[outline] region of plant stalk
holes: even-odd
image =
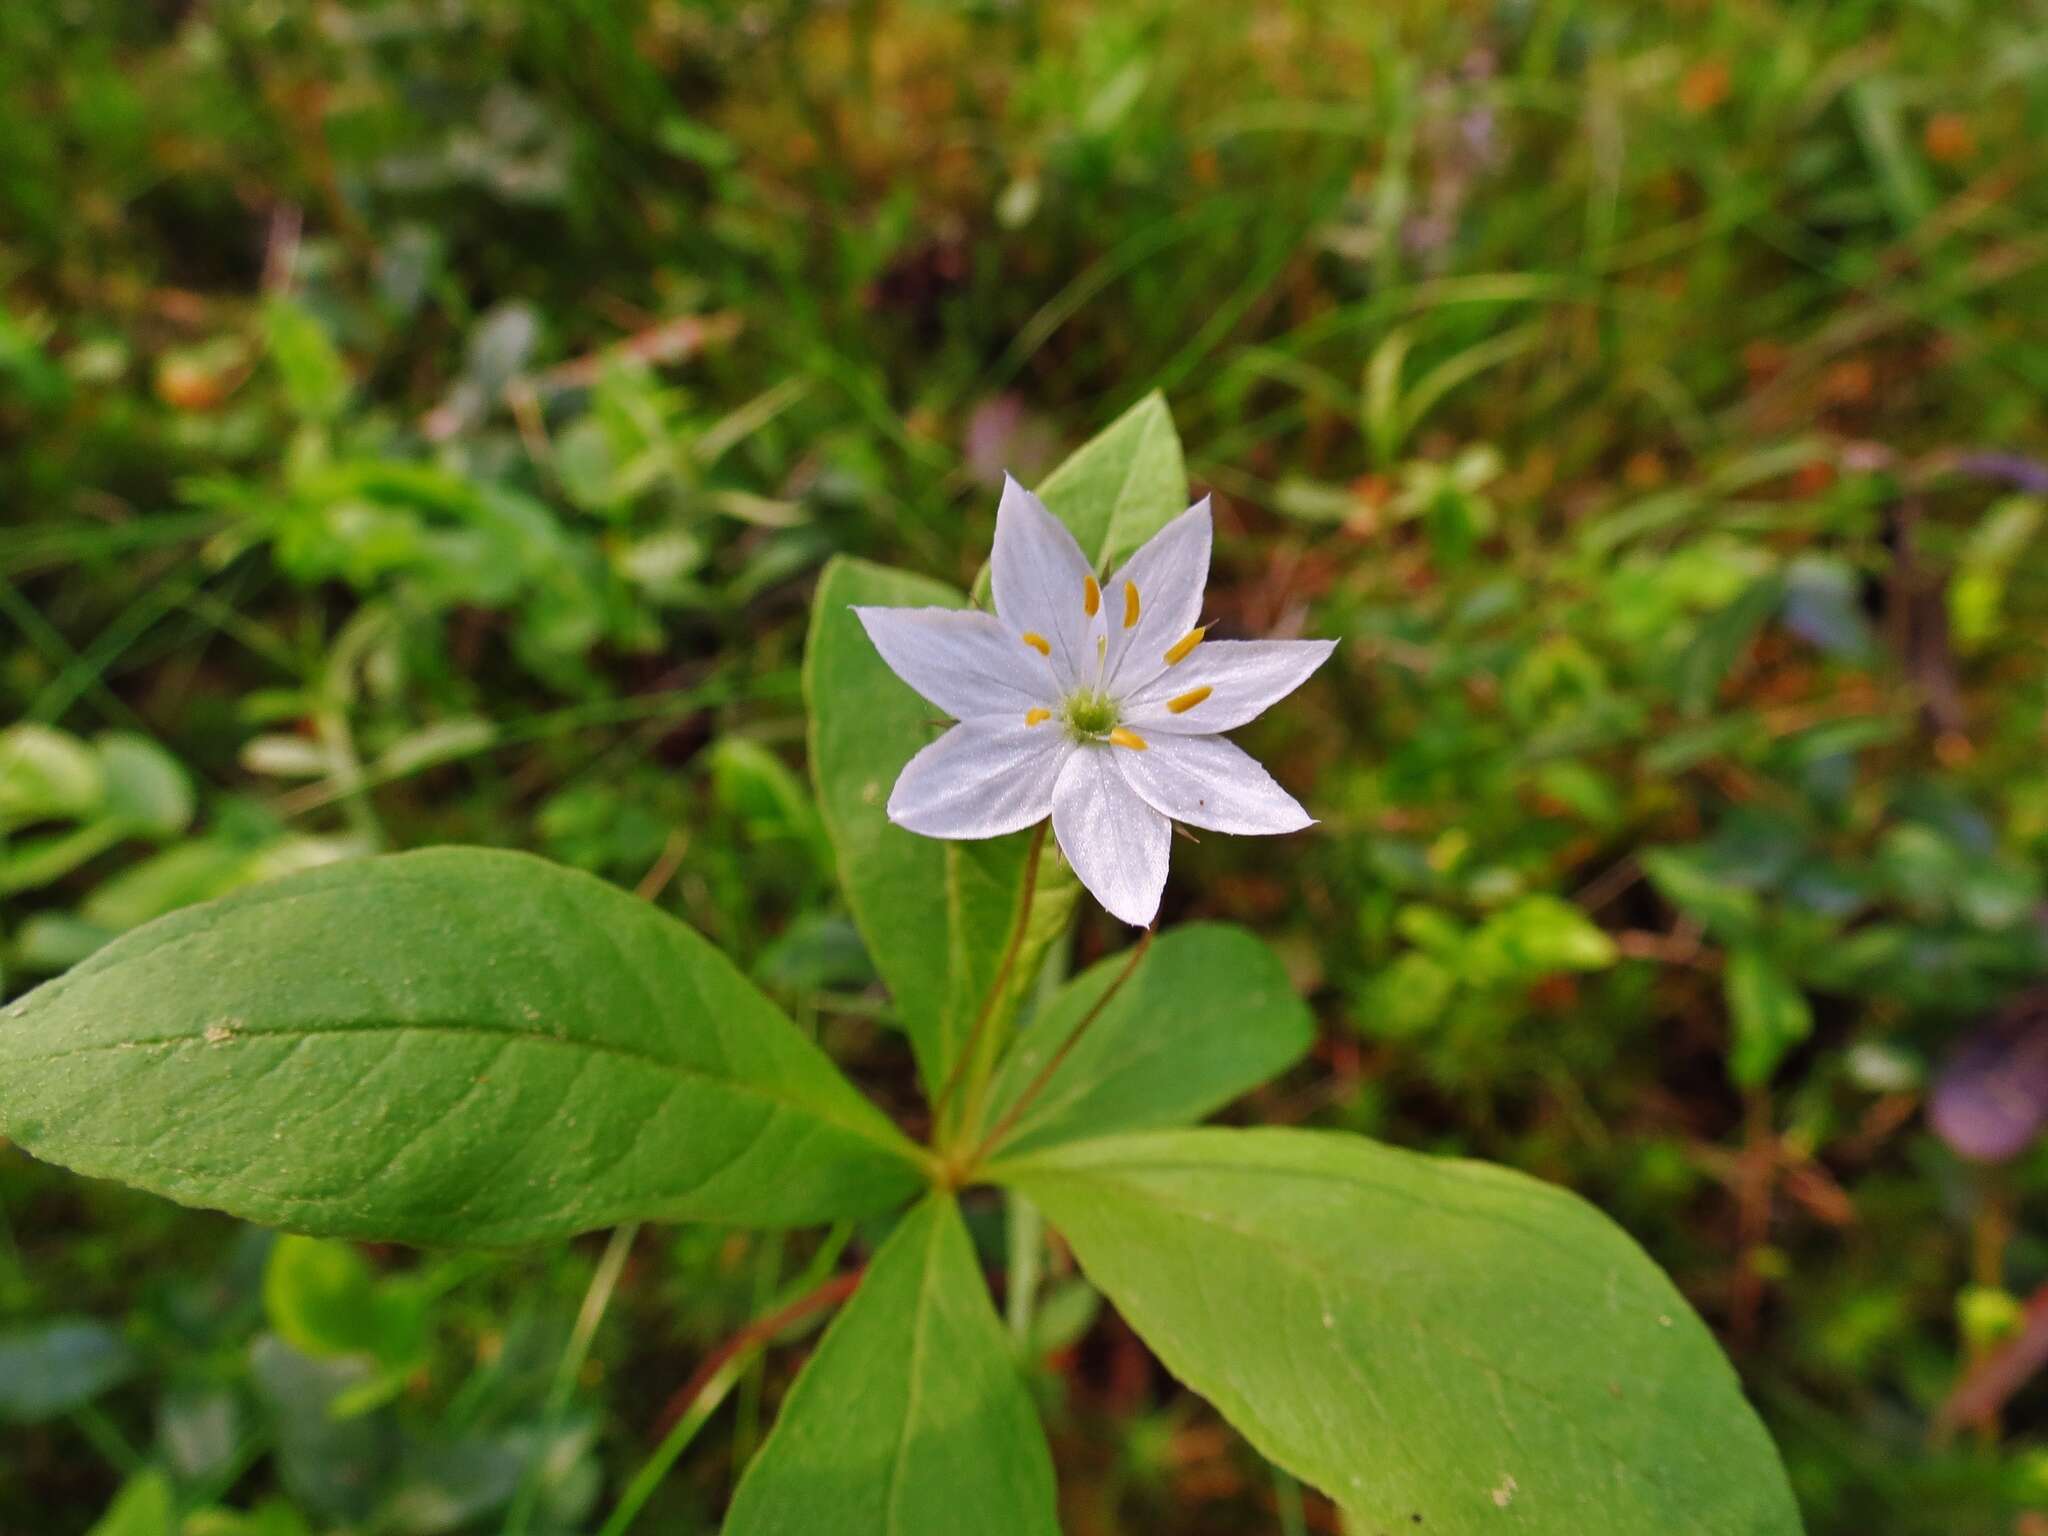
[[[1088,1030],[1106,1009],[1137,969],[1148,951],[1154,937],[1154,929],[1148,928],[1132,948],[1125,964],[1103,993],[1075,1025],[1068,1035],[982,1141],[969,1161],[969,1168],[979,1166],[1045,1089]]]
[[[1041,821],[1034,829],[1026,860],[1017,916],[999,966],[959,1055],[933,1105],[934,1129],[941,1125],[947,1107],[969,1073],[970,1064],[977,1060],[987,1031],[1008,988],[1028,931],[1041,861],[1050,821]],[[981,1086],[977,1081],[975,1098]]]

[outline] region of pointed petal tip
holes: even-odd
[[[1155,899],[1148,910],[1140,914],[1135,906],[1120,903],[1118,908],[1105,903],[1104,910],[1119,921],[1136,929],[1149,929],[1156,920],[1160,904],[1159,900]]]

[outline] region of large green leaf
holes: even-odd
[[[1067,523],[1087,557],[1106,574],[1187,506],[1187,480],[1180,441],[1163,397],[1156,392],[1146,396],[1070,456],[1036,488],[1050,511]]]
[[[972,843],[950,843],[918,836],[888,822],[886,802],[903,765],[939,733],[937,712],[888,669],[851,610],[854,605],[959,607],[965,599],[944,584],[867,563],[840,558],[828,565],[817,590],[804,668],[812,769],[847,900],[880,974],[889,986],[929,1090],[941,1087],[990,984],[1016,917],[1030,833]],[[1030,942],[1003,1003],[1011,1007],[1044,947],[1063,926],[1077,887],[1049,856],[1043,862]]]
[[[995,1175],[1032,1198],[1072,1245],[1086,1271],[1172,1371],[1218,1407],[1261,1451],[1361,1516],[1359,1529],[1459,1535],[1508,1531],[1559,1536],[1786,1536],[1800,1525],[1776,1452],[1712,1338],[1680,1294],[1625,1234],[1571,1194],[1503,1169],[1400,1152],[1349,1136],[1293,1131],[1192,1130],[1135,1135],[1056,1147],[999,1167]]]
[[[771,1433],[739,1485],[724,1536],[927,1536],[939,1532],[971,1532],[978,1536],[1057,1536],[1053,1467],[1042,1431],[952,1198],[936,1195],[903,1220],[875,1257],[860,1286],[800,1374]]]
[[[49,1161],[248,1218],[319,1233],[428,1242],[517,1242],[644,1218],[787,1225],[878,1211],[915,1190],[917,1153],[714,948],[657,909],[593,878],[518,853],[445,849],[330,865],[173,914],[134,931],[0,1013],[0,1131]]]
[[[1161,937],[1004,1138],[1005,1154],[1079,1137],[1191,1123],[1294,1065],[1314,1042],[1314,1023],[1273,951],[1245,929],[1224,924],[1192,924]],[[991,1124],[1015,1100],[1125,967],[1126,955],[1107,958],[1067,985],[1018,1038],[1000,1070],[991,1093]]]

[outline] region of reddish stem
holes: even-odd
[[[960,1053],[932,1106],[933,1125],[940,1125],[947,1106],[980,1049],[983,1036],[1010,981],[1029,927],[1041,859],[1049,822],[1040,822],[1035,828],[1026,858],[1017,917],[998,969]]]
[[[1148,951],[1155,931],[1148,927],[1132,949],[1124,966],[983,1140],[969,1162],[969,1167],[980,1166],[1048,1085],[1092,1024],[1107,1008],[1136,970]]]
[[[856,1291],[865,1270],[858,1269],[836,1276],[781,1309],[751,1323],[728,1338],[707,1355],[687,1381],[670,1398],[656,1423],[655,1440],[664,1437],[731,1360],[759,1344],[764,1344],[789,1327],[815,1313],[840,1304]]]

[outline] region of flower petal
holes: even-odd
[[[1104,588],[1104,608],[1108,616],[1108,676],[1112,694],[1131,694],[1166,669],[1165,652],[1192,629],[1199,620],[1211,555],[1212,523],[1209,498],[1205,498],[1167,524],[1135,552]],[[1128,627],[1123,620],[1134,608],[1136,622]],[[1127,601],[1127,589],[1137,596]]]
[[[1073,744],[1054,723],[1026,726],[1021,712],[1014,717],[981,717],[958,724],[914,756],[898,777],[886,809],[891,822],[929,837],[968,840],[1001,836],[1035,824],[1051,813],[1055,785]]]
[[[1062,686],[1091,682],[1098,676],[1097,638],[1103,631],[1103,604],[1093,572],[1070,531],[1031,493],[1007,475],[999,507],[991,564],[992,593],[998,617],[1018,635],[1037,637]],[[1089,590],[1096,591],[1095,613],[1089,613]]]
[[[1090,745],[1074,749],[1063,766],[1052,796],[1053,829],[1061,848],[1081,882],[1112,915],[1134,926],[1147,927],[1156,917],[1168,867],[1171,831],[1168,819],[1144,801],[1128,784],[1116,758],[1135,754],[1128,748]]]
[[[955,719],[1014,714],[1056,698],[1052,679],[1043,660],[992,615],[967,609],[854,607],[872,643],[890,668],[925,699]]]
[[[1124,700],[1123,721],[1143,732],[1169,732],[1186,735],[1214,734],[1242,725],[1300,686],[1335,649],[1335,641],[1204,641],[1150,683]]]
[[[1176,735],[1155,733],[1146,751],[1126,753],[1116,760],[1130,786],[1151,806],[1176,821],[1219,832],[1244,835],[1283,834],[1312,825],[1313,820],[1255,759],[1222,737]]]

